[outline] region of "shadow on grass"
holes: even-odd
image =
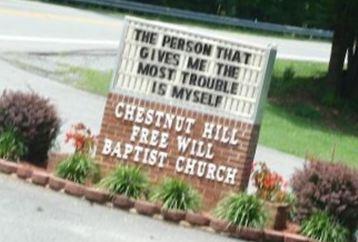
[[[313,156],[313,157],[329,161],[340,161],[351,166],[358,166],[358,158],[356,148],[358,145],[358,137],[351,132],[343,132],[340,130],[334,130],[322,124],[321,122],[299,117],[289,112],[283,107],[268,103],[266,106],[262,126],[260,137],[260,143],[273,148],[302,157]],[[352,131],[357,131],[352,129]]]
[[[343,100],[334,96],[334,90],[325,84],[324,77],[326,73],[327,64],[321,63],[311,63],[292,61],[283,61],[279,60],[276,62],[269,95],[269,103],[266,105],[260,140],[263,144],[283,151],[303,157],[308,155],[327,160],[341,161],[352,166],[358,166],[358,158],[356,150],[358,146],[358,128],[357,109],[351,100]]]
[[[358,103],[351,100],[345,100],[335,95],[335,90],[325,83],[326,68],[326,64],[320,63],[313,65],[311,63],[283,61],[277,61],[273,75],[269,95],[270,103],[281,109],[281,114],[285,111],[292,120],[300,120],[300,123],[307,124],[316,128],[333,131],[350,135],[358,136]]]

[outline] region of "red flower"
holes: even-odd
[[[92,151],[95,144],[95,138],[91,133],[90,129],[86,127],[83,123],[76,123],[78,124],[74,124],[66,134],[65,142],[67,143],[71,141],[75,149],[75,152],[88,153]]]
[[[253,176],[254,184],[256,187],[256,194],[261,198],[265,200],[273,201],[282,202],[285,196],[281,195],[284,194],[283,187],[284,181],[282,177],[278,173],[270,171],[270,170],[265,163],[259,163],[258,168],[258,169],[254,171]]]

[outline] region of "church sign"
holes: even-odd
[[[189,182],[203,194],[204,207],[212,207],[227,191],[239,191],[247,187],[258,138],[263,105],[266,98],[276,51],[274,47],[244,43],[238,40],[232,40],[210,35],[197,33],[186,28],[127,16],[118,53],[118,63],[107,100],[102,123],[97,152],[97,156],[102,167],[109,170],[120,163],[139,165],[148,172],[153,182],[161,181],[165,177],[178,177]]]

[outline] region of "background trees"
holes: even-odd
[[[336,86],[335,87],[337,94],[343,97],[353,98],[358,96],[358,0],[328,0],[328,13],[330,25],[334,32],[332,43],[332,48],[330,61],[328,71],[327,80],[328,84]],[[345,59],[347,56],[347,61],[345,65]]]

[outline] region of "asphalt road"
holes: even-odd
[[[148,242],[152,241],[159,242],[216,242],[233,241],[240,242],[241,240],[230,238],[194,228],[187,228],[173,224],[120,210],[90,203],[83,199],[76,198],[41,187],[30,184],[16,178],[0,174],[0,241],[9,242],[81,242]]]
[[[63,50],[84,49],[105,48],[116,49],[118,45],[121,33],[123,22],[123,16],[118,15],[113,16],[67,7],[33,1],[13,0],[0,0],[0,51],[56,51]],[[278,57],[281,58],[322,61],[328,61],[331,47],[330,43],[317,41],[285,39],[234,33],[216,30],[210,30],[210,34],[214,35],[223,36],[227,38],[236,39],[246,42],[266,45],[270,43],[278,45]],[[197,32],[208,32],[208,30],[202,28],[190,26],[183,26]]]

